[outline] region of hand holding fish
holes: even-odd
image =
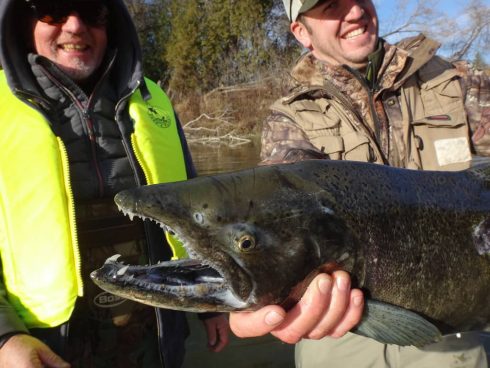
[[[228,322],[224,314],[221,314],[216,316],[202,320],[206,330],[208,341],[208,347],[210,351],[216,352],[220,352],[228,345],[229,341],[229,327]]]
[[[336,271],[332,275],[322,274],[318,275],[310,284],[307,291],[301,300],[290,310],[286,313],[280,306],[274,305],[264,307],[254,312],[236,312],[230,313],[230,325],[233,332],[240,337],[251,337],[260,336],[270,333],[282,341],[293,344],[304,338],[315,339],[320,339],[326,336],[337,337],[342,336],[360,322],[363,309],[363,296],[361,291],[357,289],[350,290],[350,277],[345,271]]]

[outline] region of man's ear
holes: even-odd
[[[295,21],[291,23],[290,27],[291,31],[295,37],[305,48],[310,49],[311,49],[311,35],[307,28],[302,22],[299,21]]]

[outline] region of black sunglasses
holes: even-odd
[[[60,25],[66,22],[70,14],[76,12],[86,25],[96,27],[101,27],[107,25],[108,21],[109,10],[103,2],[97,1],[64,1],[42,0],[28,0],[28,3],[38,21],[52,25]]]

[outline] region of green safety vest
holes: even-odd
[[[74,202],[71,187],[67,152],[61,139],[54,135],[45,117],[15,96],[8,86],[4,72],[0,70],[0,145],[2,152],[0,160],[0,251],[3,273],[3,278],[8,300],[28,328],[57,326],[69,319],[78,296],[83,296],[83,289],[75,217]],[[129,113],[135,124],[131,139],[134,151],[145,175],[148,184],[187,180],[184,156],[171,103],[163,91],[151,81],[146,81],[152,98],[145,102],[138,90],[132,95],[129,102]],[[186,255],[181,245],[170,239],[175,258]]]

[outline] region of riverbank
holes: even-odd
[[[180,119],[187,138],[191,142],[215,143],[220,142],[232,145],[243,143],[250,137],[260,135],[263,122],[270,112],[269,107],[281,94],[280,80],[270,77],[256,82],[227,87],[217,88],[203,96],[189,96],[180,101],[174,102],[175,109]]]

